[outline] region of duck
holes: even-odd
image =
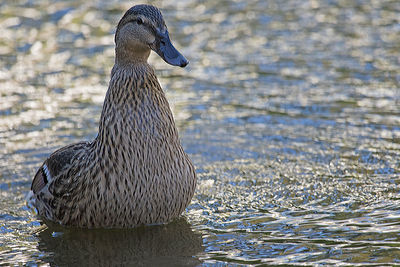
[[[171,108],[153,68],[147,61],[152,50],[167,63],[173,66],[185,67],[189,62],[173,45],[170,39],[168,30],[160,10],[156,6],[142,4],[134,6],[127,10],[118,23],[115,35],[115,61],[100,118],[97,136],[91,141],[85,141],[65,146],[52,153],[44,162],[34,176],[29,194],[29,203],[45,223],[54,223],[58,225],[82,228],[129,228],[142,225],[163,224],[168,223],[179,217],[190,203],[196,187],[196,172],[191,160],[182,147]]]

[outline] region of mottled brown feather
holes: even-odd
[[[77,152],[84,146],[90,145],[87,141],[78,143],[66,146],[57,150],[50,155],[39,169],[36,174],[32,182],[31,190],[36,194],[43,189],[43,188],[48,182],[51,178],[57,176],[64,168],[68,167],[72,159]],[[47,177],[46,173],[44,169],[45,164],[47,168],[51,177]]]
[[[32,180],[31,190],[32,190],[34,194],[36,194],[43,189],[48,182],[48,180],[43,170],[43,166],[39,168],[39,169],[35,175],[33,181]]]
[[[193,164],[182,148],[169,104],[152,68],[146,61],[151,51],[146,45],[152,33],[143,34],[144,28],[135,31],[134,24],[126,24],[138,15],[145,17],[155,27],[165,25],[160,12],[157,8],[147,5],[141,5],[132,8],[124,15],[119,24],[116,35],[121,34],[116,40],[116,61],[111,73],[111,78],[100,118],[98,135],[91,143],[83,142],[62,148],[53,153],[38,170],[32,182],[32,189],[34,197],[33,205],[37,208],[39,214],[48,220],[54,221],[64,225],[83,227],[132,227],[143,224],[166,223],[180,215],[190,202],[195,190],[196,176]],[[129,33],[138,34],[147,40],[137,40]]]

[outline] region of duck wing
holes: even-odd
[[[88,142],[82,142],[70,145],[69,145],[59,149],[52,153],[44,162],[37,172],[32,182],[31,189],[34,194],[36,194],[42,190],[52,179],[62,173],[71,163],[78,152],[84,149],[91,144]]]

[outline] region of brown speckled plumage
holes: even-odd
[[[187,60],[181,55],[172,47],[160,48],[165,42],[160,41],[168,32],[159,10],[153,6],[141,5],[128,10],[118,25],[116,36],[116,62],[112,70],[110,84],[106,95],[100,120],[98,136],[91,142],[82,142],[59,149],[48,158],[36,174],[32,184],[31,200],[40,215],[49,220],[65,225],[83,227],[132,227],[143,224],[166,223],[179,216],[189,204],[194,193],[196,177],[194,168],[187,154],[183,151],[170,107],[163,91],[151,66],[146,63],[151,49],[155,50],[165,61],[173,65],[186,66]]]

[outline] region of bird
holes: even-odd
[[[156,6],[143,4],[134,6],[127,10],[118,23],[115,35],[115,61],[100,117],[97,136],[91,141],[85,141],[65,146],[52,153],[44,162],[34,176],[29,194],[29,202],[46,224],[51,223],[80,228],[132,228],[137,226],[168,223],[181,215],[191,201],[196,187],[196,172],[191,160],[182,147],[172,112],[165,94],[152,67],[147,61],[152,50],[167,63],[174,66],[185,67],[189,62],[173,45],[170,39],[168,30],[160,10]]]

